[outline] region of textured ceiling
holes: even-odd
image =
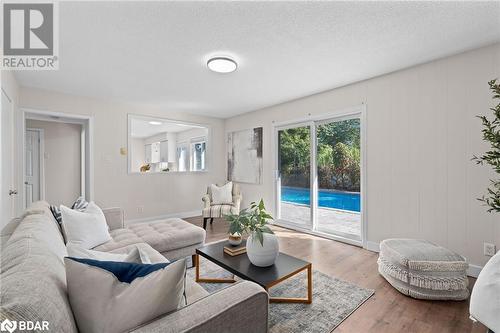
[[[60,69],[56,71],[24,71],[15,73],[21,84],[78,95],[158,106],[170,111],[177,111],[221,117],[227,117],[316,93],[449,55],[500,41],[500,2],[444,2],[147,2],[60,2]],[[206,69],[207,56],[219,54],[232,55],[239,63],[239,69],[231,74],[215,74]]]

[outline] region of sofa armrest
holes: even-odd
[[[133,331],[135,333],[185,332],[194,333],[210,332],[225,333],[259,333],[268,331],[268,294],[261,286],[249,281],[243,281],[230,286],[211,295],[203,298],[177,311],[157,319]]]
[[[204,204],[204,208],[209,208],[210,206],[210,196],[207,194],[205,194],[202,198],[202,200]]]
[[[110,208],[102,209],[103,212],[110,230],[116,230],[114,229],[124,228],[124,216],[123,209],[116,207],[118,208]]]

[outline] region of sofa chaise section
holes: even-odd
[[[133,244],[144,243],[148,244],[168,259],[173,260],[194,255],[196,248],[203,246],[206,234],[205,230],[192,224],[177,218],[173,218],[145,223],[132,224],[125,227],[123,217],[123,211],[119,208],[109,208],[103,210],[108,224],[110,228],[110,233],[112,240],[93,249],[107,252]]]

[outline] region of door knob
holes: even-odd
[[[10,196],[18,194],[17,190],[9,190],[9,194]]]

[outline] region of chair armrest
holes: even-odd
[[[210,196],[207,194],[205,194],[202,198],[202,200],[204,204],[204,208],[209,208],[210,206]]]
[[[131,332],[136,333],[185,332],[194,333],[210,332],[225,333],[259,333],[268,331],[268,294],[261,286],[249,281],[243,281],[230,286],[197,301],[179,310],[157,319]]]
[[[110,230],[121,229],[119,228],[124,228],[124,216],[123,209],[119,208],[107,208],[102,210],[103,212]]]

